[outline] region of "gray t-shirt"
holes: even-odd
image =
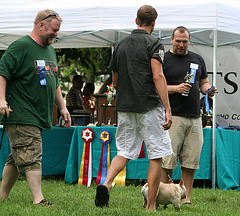
[[[143,113],[148,111],[161,104],[160,98],[155,88],[153,80],[153,76],[151,68],[151,59],[154,58],[158,60],[162,63],[163,61],[164,48],[159,39],[153,37],[146,32],[148,31],[142,30],[137,29],[132,31],[131,35],[123,39],[116,47],[112,56],[109,67],[112,70],[118,73],[118,77],[116,91],[116,111],[127,112]]]

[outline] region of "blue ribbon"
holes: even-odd
[[[109,131],[105,129],[100,132],[100,140],[103,144],[103,149],[102,166],[102,172],[101,177],[100,184],[103,184],[105,181],[107,174],[107,168],[108,152],[108,145],[111,140],[111,135]]]
[[[207,91],[207,92],[204,99],[205,107],[207,113],[209,114],[209,103],[208,96],[209,90],[214,86],[211,86]],[[203,103],[203,105],[204,105],[204,104]]]
[[[45,70],[45,66],[39,66],[40,72],[40,83],[43,87],[44,86],[46,85]]]
[[[103,156],[102,161],[103,159],[102,164],[102,173],[101,177],[100,184],[103,184],[105,181],[107,174],[107,164],[108,148],[108,143],[104,143],[106,144],[103,144]]]
[[[196,70],[198,69],[191,68],[191,70],[190,74],[193,74],[193,76],[190,80],[189,82],[192,84],[195,82]]]

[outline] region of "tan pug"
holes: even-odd
[[[158,193],[156,200],[155,207],[157,209],[159,205],[159,204],[164,205],[164,209],[166,209],[168,204],[173,204],[175,208],[176,209],[180,209],[180,200],[186,197],[186,188],[182,179],[181,179],[179,184],[167,183],[167,184],[160,182]],[[143,196],[143,207],[145,208],[147,204],[148,194],[148,183],[147,183],[142,187],[141,191]]]

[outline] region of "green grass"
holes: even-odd
[[[181,211],[176,211],[172,205],[168,205],[168,207],[165,211],[161,205],[158,210],[154,212],[146,212],[142,206],[141,186],[135,186],[132,181],[127,182],[127,187],[113,187],[110,196],[110,208],[96,208],[94,202],[96,190],[96,186],[94,185],[88,188],[84,186],[66,184],[62,178],[52,177],[43,177],[42,188],[44,196],[47,200],[56,204],[56,207],[49,207],[35,206],[31,204],[32,198],[25,176],[21,176],[14,187],[11,193],[8,201],[0,201],[0,216],[11,216],[31,216],[36,215],[45,216],[58,215],[56,216],[84,215],[104,215],[123,216],[162,215],[202,215],[221,216],[240,215],[240,191],[225,191],[218,189],[215,190],[207,188],[193,188],[192,190],[191,197],[192,205],[184,205],[181,207]]]

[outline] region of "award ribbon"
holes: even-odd
[[[94,137],[94,133],[92,129],[90,128],[84,128],[82,132],[82,138],[84,141],[84,146],[83,150],[81,163],[80,168],[78,183],[80,185],[84,185],[89,187],[91,185],[92,175],[92,159],[91,142]]]
[[[117,186],[125,186],[126,172],[126,165],[123,170],[116,176],[112,184],[113,187],[116,183]]]
[[[43,87],[44,86],[48,83],[46,83],[45,72],[45,66],[39,66],[40,72],[40,83]]]
[[[114,178],[112,185],[113,187],[116,183],[116,186],[125,186],[126,174],[126,165],[123,170]],[[142,146],[141,150],[139,157],[142,156],[143,156],[142,154],[143,152],[145,158],[144,150],[143,145],[143,144],[142,142]],[[142,149],[143,151],[142,153],[142,151]]]
[[[205,103],[205,108],[207,113],[209,114],[209,105],[208,94],[210,90],[213,90],[211,89],[215,87],[213,86],[211,86],[207,91],[207,92],[204,98],[204,102],[203,107]]]
[[[144,147],[142,142],[142,145],[139,156],[137,157],[140,158],[145,158]]]
[[[102,149],[100,161],[98,175],[96,181],[96,185],[104,183],[107,175],[107,172],[110,166],[110,147],[109,143],[111,142],[111,135],[109,131],[105,129],[100,132],[100,136],[99,138],[102,143]]]
[[[194,74],[193,75],[191,79],[190,79],[189,83],[193,84],[195,81],[196,72],[198,68],[198,64],[191,63],[190,66],[191,70],[190,75]]]

